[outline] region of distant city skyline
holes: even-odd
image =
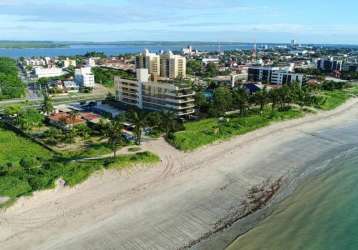
[[[188,41],[229,42],[288,43],[293,38],[299,43],[358,44],[358,18],[355,11],[358,7],[358,2],[351,0],[331,3],[321,0],[312,1],[306,0],[295,2],[284,0],[267,1],[261,0],[230,0],[212,1],[198,0],[194,1],[186,0],[173,2],[162,0],[139,0],[135,1],[123,0],[61,0],[39,0],[35,2],[27,0],[1,0],[0,5],[0,27],[1,33],[0,40],[21,40],[80,41],[108,42],[121,41]]]

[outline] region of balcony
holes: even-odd
[[[187,105],[182,105],[177,107],[178,110],[192,109],[196,106],[193,104],[189,104]]]
[[[189,109],[191,110],[182,111],[177,113],[178,116],[183,116],[193,114],[195,113],[195,110],[193,109]]]

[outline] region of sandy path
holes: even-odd
[[[344,143],[338,138],[319,133],[323,130],[358,121],[358,99],[353,99],[336,110],[276,124],[216,145],[212,145],[191,153],[182,153],[172,148],[162,140],[147,142],[143,148],[161,155],[162,163],[149,168],[137,168],[120,172],[112,171],[97,174],[84,183],[72,189],[64,188],[36,193],[33,197],[22,198],[8,210],[0,212],[0,249],[176,249],[199,237],[212,228],[214,223],[239,205],[248,188],[270,177],[278,177],[295,170]]]

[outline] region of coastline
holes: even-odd
[[[224,142],[208,146],[191,153],[182,153],[170,147],[161,141],[151,142],[143,146],[159,153],[163,160],[161,164],[150,169],[115,172],[109,172],[91,177],[86,183],[72,189],[64,188],[37,193],[32,197],[22,198],[12,207],[0,213],[0,223],[4,230],[0,231],[0,242],[5,249],[23,249],[24,245],[34,249],[84,249],[88,248],[97,249],[122,245],[124,249],[142,249],[148,247],[165,249],[179,248],[198,238],[210,230],[217,221],[225,217],[246,195],[248,189],[269,178],[275,178],[292,173],[296,174],[301,172],[307,164],[340,147],[335,141],[314,134],[325,128],[333,128],[358,116],[357,99],[351,99],[337,109],[310,115],[294,120],[277,123]],[[314,148],[320,146],[320,152],[314,155],[307,155]],[[305,151],[297,154],[297,150]],[[308,156],[302,159],[303,154]],[[32,226],[22,227],[29,224]]]
[[[237,249],[235,244],[240,240],[240,238],[262,223],[267,218],[275,212],[278,206],[297,192],[302,188],[304,184],[317,177],[329,170],[328,166],[330,162],[335,160],[339,155],[348,153],[352,148],[342,149],[342,152],[334,152],[336,156],[330,159],[328,155],[317,160],[307,164],[307,167],[300,172],[293,176],[285,176],[284,183],[274,196],[265,206],[258,210],[245,216],[241,217],[217,232],[207,237],[191,247],[184,248],[186,249],[207,250],[221,249],[232,250]]]

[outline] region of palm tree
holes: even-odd
[[[161,112],[161,124],[162,130],[163,128],[166,134],[166,138],[167,137],[171,134],[170,133],[174,131],[177,124],[177,117],[175,113],[171,111],[165,111]]]
[[[53,102],[52,104],[52,99],[46,94],[44,94],[44,98],[43,103],[41,108],[43,112],[47,115],[51,115],[49,114],[53,113],[54,109]]]
[[[248,94],[246,93],[244,89],[238,89],[238,90],[234,92],[234,99],[235,105],[239,108],[241,117],[242,116],[245,115],[248,108],[249,108],[250,102]]]
[[[262,114],[263,111],[268,100],[268,94],[265,86],[262,90],[256,93],[255,92],[254,99],[256,104],[260,106],[260,113]]]
[[[271,98],[272,107],[272,111],[274,111],[278,103],[279,99],[279,94],[277,89],[272,89],[271,91],[270,89],[269,96],[270,100]]]
[[[105,130],[105,137],[107,138],[107,142],[109,146],[113,152],[113,158],[115,159],[118,148],[122,145],[124,141],[122,135],[123,125],[121,121],[119,120],[113,120],[107,124]]]
[[[145,113],[141,111],[133,111],[135,112],[131,112],[128,118],[133,123],[134,127],[135,125],[134,132],[136,136],[136,144],[139,145],[141,144],[142,135],[142,131],[143,129],[147,124],[147,122],[148,114]]]
[[[74,110],[70,112],[69,115],[70,122],[73,127],[76,121],[77,116],[78,118],[79,112],[76,110]]]

